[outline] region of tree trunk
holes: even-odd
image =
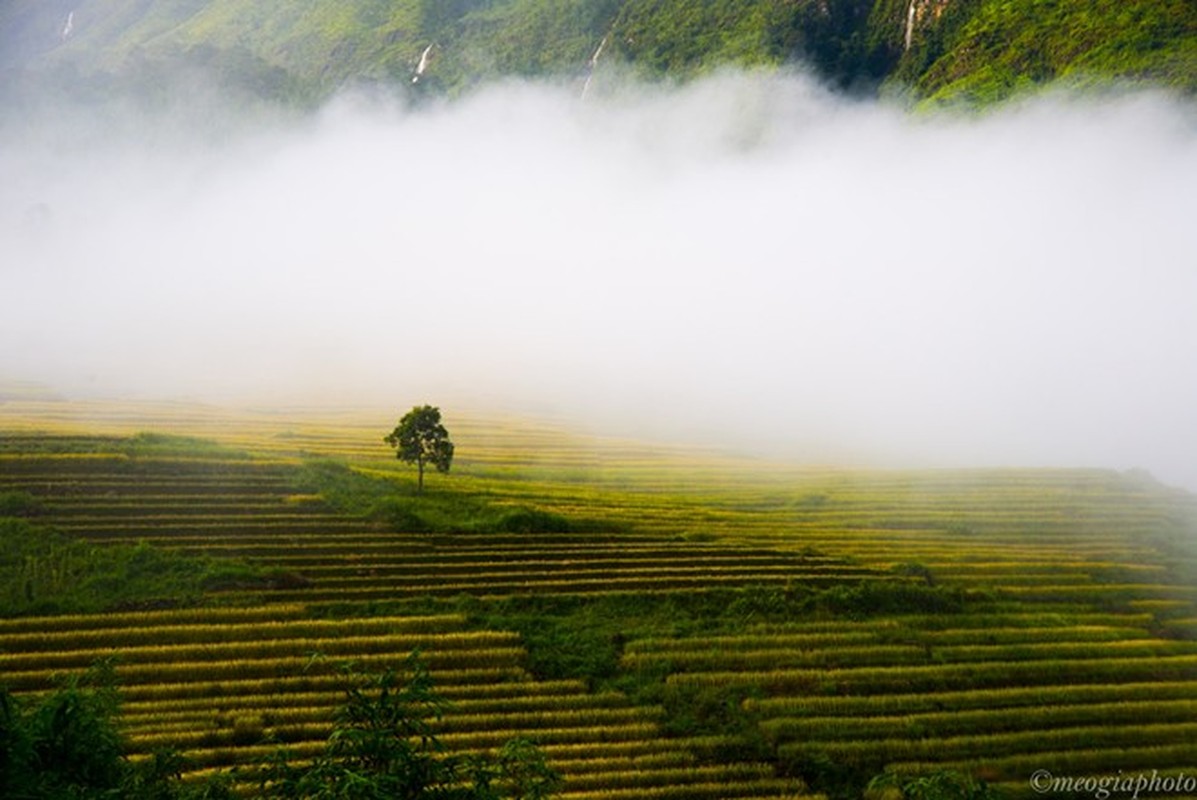
[[[422,456],[417,458],[418,472],[418,481],[417,494],[422,494],[423,490],[424,476],[424,460]]]

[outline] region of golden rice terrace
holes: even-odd
[[[852,796],[878,773],[927,774],[951,768],[988,782],[1010,796],[1034,796],[1029,777],[1038,770],[1076,777],[1142,772],[1175,775],[1197,768],[1197,498],[1142,476],[1095,470],[878,471],[781,466],[691,449],[585,437],[524,420],[446,416],[459,453],[451,474],[431,477],[427,501],[412,496],[413,476],[381,444],[390,412],[229,412],[211,407],[20,401],[0,402],[0,495],[27,500],[17,511],[38,525],[101,547],[124,544],[245,564],[265,579],[213,583],[200,597],[169,598],[86,613],[27,614],[0,619],[0,683],[19,693],[39,692],[103,659],[112,659],[122,699],[122,725],[135,755],[173,747],[191,758],[196,773],[264,762],[281,742],[300,754],[317,752],[330,731],[343,661],[370,670],[398,667],[418,649],[451,707],[436,729],[451,750],[486,752],[519,735],[537,743],[564,778],[562,798],[738,798]]]

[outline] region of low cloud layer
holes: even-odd
[[[576,417],[613,432],[676,436],[801,460],[927,465],[1083,465],[1148,469],[1162,479],[1197,489],[1197,224],[1197,125],[1190,110],[1149,94],[1086,102],[1056,98],[972,119],[920,116],[828,96],[802,77],[726,75],[680,89],[626,88],[584,101],[558,87],[496,86],[450,105],[415,108],[347,97],[309,118],[197,137],[168,117],[99,122],[77,114],[7,124],[0,145],[0,378],[42,381],[69,393],[238,400],[468,404]]]

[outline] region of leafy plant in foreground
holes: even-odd
[[[549,768],[541,751],[525,739],[508,742],[494,759],[448,754],[433,732],[433,722],[443,715],[447,703],[432,690],[432,679],[417,651],[407,659],[405,681],[393,670],[370,676],[355,675],[324,752],[312,760],[295,767],[284,753],[262,774],[261,796],[281,800],[386,800],[428,798],[439,800],[544,800],[560,785],[557,773]]]
[[[124,756],[125,744],[114,722],[120,699],[112,687],[110,670],[103,662],[81,679],[77,678],[35,703],[24,702],[5,691],[0,691],[0,796],[14,800],[117,800],[229,800],[233,796],[217,778],[204,784],[184,784],[178,779],[187,762],[174,753],[161,753],[146,761],[134,765]]]
[[[869,784],[864,797],[874,800],[994,800],[1002,796],[984,782],[954,770],[944,770],[927,775],[918,777],[900,776],[894,773],[884,773],[874,778]]]

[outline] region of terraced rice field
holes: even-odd
[[[1020,612],[945,620],[938,616],[898,616],[871,622],[815,622],[760,626],[743,635],[702,638],[640,640],[629,645],[623,659],[626,669],[666,669],[669,683],[678,688],[739,687],[750,697],[744,705],[779,758],[798,769],[824,760],[874,774],[884,768],[914,773],[954,768],[978,774],[1015,795],[1030,793],[1027,776],[1040,767],[1086,775],[1121,769],[1167,768],[1197,764],[1197,642],[1162,639],[1152,633],[1150,615],[1095,613],[1051,614]]]
[[[685,591],[696,586],[799,582],[823,585],[875,576],[877,571],[835,558],[723,543],[691,543],[653,532],[454,535],[390,532],[369,521],[326,511],[293,494],[293,465],[285,461],[135,458],[114,454],[13,456],[4,461],[4,486],[45,499],[50,520],[62,531],[80,537],[111,542],[138,543],[251,559],[258,563],[285,568],[303,576],[308,586],[271,593],[271,601],[328,602],[391,599],[401,596],[472,594],[486,596],[542,592],[588,593]]]
[[[380,442],[386,415],[309,409],[273,414],[202,408],[32,402],[0,403],[0,491],[19,490],[41,499],[44,520],[68,534],[101,542],[146,542],[183,551],[243,558],[293,576],[273,589],[228,589],[201,608],[1,620],[0,681],[21,692],[46,689],[54,676],[111,655],[124,696],[123,724],[137,753],[177,746],[205,770],[258,761],[280,741],[303,753],[319,749],[338,698],[337,662],[351,660],[369,669],[396,664],[419,647],[453,709],[439,725],[450,748],[480,750],[521,734],[539,742],[564,775],[567,798],[795,797],[843,776],[959,768],[995,783],[1012,796],[1029,795],[1028,776],[1039,768],[1071,776],[1197,768],[1197,671],[1194,498],[1140,476],[1093,470],[873,471],[780,466],[682,448],[585,437],[549,425],[483,418],[446,419],[459,449],[452,476],[440,479],[497,505],[528,506],[592,522],[584,531],[455,534],[402,532],[333,508],[296,488],[295,466],[312,454],[342,459],[364,473],[395,477],[404,473]],[[621,644],[620,675],[661,683],[666,697],[723,697],[741,710],[750,730],[700,735],[669,735],[668,708],[578,680],[539,680],[528,671],[526,644],[517,632],[481,629],[461,614],[332,616],[326,613],[408,598],[684,597],[723,588],[775,596],[886,585],[957,589],[965,606],[949,612],[817,613],[760,621],[747,614],[737,629],[636,636]],[[246,453],[128,454],[122,437],[147,429],[205,436]],[[760,758],[737,757],[746,737]]]
[[[406,654],[418,649],[452,710],[436,725],[441,741],[451,749],[488,751],[519,735],[534,739],[566,777],[564,797],[638,796],[766,797],[797,790],[797,782],[776,779],[765,764],[700,764],[698,755],[718,742],[661,738],[656,725],[659,709],[635,707],[617,693],[589,693],[580,681],[536,681],[522,668],[523,650],[514,633],[468,630],[462,617],[447,616],[316,620],[299,604],[239,608],[146,612],[83,617],[22,618],[0,622],[0,638],[7,650],[0,658],[0,672],[11,687],[25,692],[48,688],[55,672],[85,667],[100,657],[117,657],[116,674],[124,697],[122,721],[135,754],[147,755],[163,747],[178,748],[193,760],[200,771],[263,760],[282,742],[298,756],[318,753],[331,729],[331,712],[343,695],[339,665],[349,660],[365,671],[401,666]]]

